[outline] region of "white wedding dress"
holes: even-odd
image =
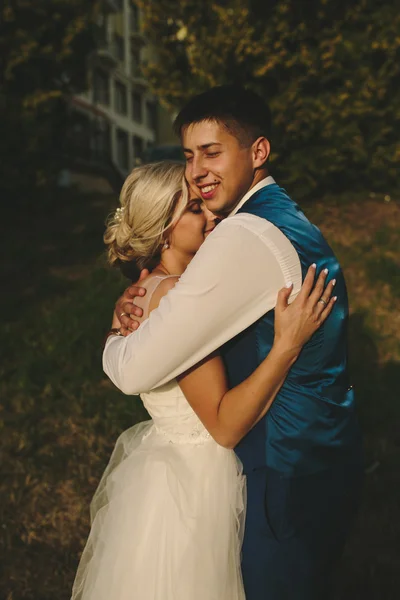
[[[245,514],[245,480],[235,453],[218,445],[209,434],[187,402],[175,380],[168,384],[140,396],[152,419],[130,428],[120,436],[91,504],[92,528],[79,565],[72,593],[72,600],[245,600],[239,561]],[[149,288],[146,296],[148,305],[151,295]]]

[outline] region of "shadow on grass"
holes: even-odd
[[[400,376],[400,364],[392,362],[380,365],[378,361],[378,353],[373,336],[365,323],[366,315],[359,313],[352,316],[350,320],[350,349],[352,377],[357,396],[358,410],[364,434],[366,463],[366,475],[362,506],[354,531],[347,546],[345,556],[341,566],[337,600],[394,600],[398,598],[400,586],[400,572],[398,568],[400,541],[400,523],[399,519],[400,495],[400,405],[398,395]]]

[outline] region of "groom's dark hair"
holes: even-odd
[[[232,84],[214,87],[193,97],[178,114],[173,125],[175,132],[180,138],[184,129],[190,125],[204,121],[218,122],[224,126],[230,133],[236,137],[242,146],[248,147],[259,137],[270,139],[271,125],[271,114],[268,106],[264,100],[256,93],[239,85]]]

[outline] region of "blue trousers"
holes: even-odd
[[[336,467],[316,474],[293,477],[285,476],[268,468],[261,468],[246,474],[248,495],[245,536],[243,547],[242,564],[246,600],[328,600],[332,595],[332,575],[343,550],[345,541],[358,508],[362,484],[362,467],[358,464]]]

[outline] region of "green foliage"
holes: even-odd
[[[299,198],[323,188],[330,190],[368,185],[381,191],[396,184],[396,166],[400,158],[400,147],[397,134],[400,117],[400,13],[394,2],[386,0],[379,4],[371,0],[283,0],[279,2],[260,0],[205,1],[200,4],[194,0],[141,0],[146,32],[157,50],[157,60],[148,65],[147,73],[155,90],[171,108],[177,109],[193,94],[213,85],[231,82],[243,83],[261,93],[270,103],[274,115],[273,158],[274,168]]]
[[[63,157],[65,133],[68,126],[68,116],[65,101],[71,93],[85,89],[87,58],[95,44],[93,26],[99,11],[100,2],[87,3],[83,0],[22,0],[18,2],[6,0],[0,10],[0,128],[2,133],[0,144],[0,177],[1,185],[8,198],[21,196],[33,186],[43,186],[51,180]]]

